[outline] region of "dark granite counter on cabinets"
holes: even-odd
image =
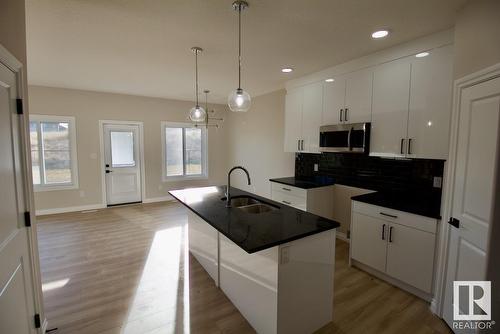
[[[317,177],[300,178],[294,177],[274,178],[269,180],[269,181],[283,184],[300,188],[305,189],[310,189],[333,185],[335,184],[334,179],[330,177],[316,176]]]
[[[402,211],[437,219],[441,219],[440,212],[440,197],[437,201],[431,194],[427,193],[424,194],[416,192],[401,192],[397,191],[393,192],[388,192],[382,191],[362,195],[354,196],[350,199],[357,201],[393,209]]]
[[[231,194],[233,198],[239,196],[249,196],[280,209],[258,214],[247,213],[237,208],[226,208],[224,198],[225,187],[217,186],[208,187],[169,191],[169,193],[197,215],[248,253],[252,253],[305,237],[336,228],[341,225],[337,222],[300,210],[273,201],[235,188],[231,188]]]

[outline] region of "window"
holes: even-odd
[[[35,191],[66,189],[78,188],[77,175],[77,167],[75,135],[75,121],[74,117],[30,115],[30,135],[32,166],[33,182]]]
[[[199,128],[195,127],[191,124],[179,123],[162,122],[163,162],[163,180],[207,178],[207,133],[205,128]]]

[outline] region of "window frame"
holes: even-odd
[[[34,114],[29,114],[29,123],[34,122],[38,123],[37,129],[38,143],[38,154],[40,173],[40,183],[43,179],[43,151],[42,144],[43,142],[41,132],[41,123],[46,122],[65,122],[69,124],[69,143],[70,147],[69,151],[70,157],[71,182],[67,183],[51,184],[42,183],[38,184],[34,184],[33,179],[31,180],[34,192],[79,189],[78,172],[77,145],[76,140],[76,121],[75,117],[71,116],[42,115]],[[30,143],[30,157],[32,151]],[[33,163],[30,167],[33,168]]]
[[[187,180],[201,180],[208,179],[208,130],[204,127],[196,127],[191,123],[176,122],[162,121],[161,124],[162,156],[162,182],[171,182]],[[201,157],[202,173],[198,175],[185,175],[167,176],[166,163],[167,152],[166,149],[166,128],[196,128],[201,130]],[[183,166],[185,166],[184,156],[185,150],[185,135],[183,130]]]

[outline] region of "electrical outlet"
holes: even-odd
[[[433,177],[433,187],[437,188],[441,188],[442,186],[442,177]]]
[[[281,264],[285,264],[289,262],[289,246],[286,246],[281,248]]]
[[[319,165],[318,164],[314,164],[314,170],[316,173],[319,169]]]

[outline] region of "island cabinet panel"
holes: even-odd
[[[278,283],[278,246],[274,247],[258,252],[250,254],[221,234],[220,237],[220,286],[223,291],[258,333],[266,334],[277,333]]]
[[[280,246],[280,257],[278,275],[278,333],[296,334],[305,333],[313,333],[333,320],[334,267],[335,263],[335,230],[330,230],[288,243]]]
[[[202,219],[190,211],[188,214],[188,226],[189,250],[191,253],[198,261],[212,278],[217,286],[219,286],[218,271],[218,231],[215,229]]]

